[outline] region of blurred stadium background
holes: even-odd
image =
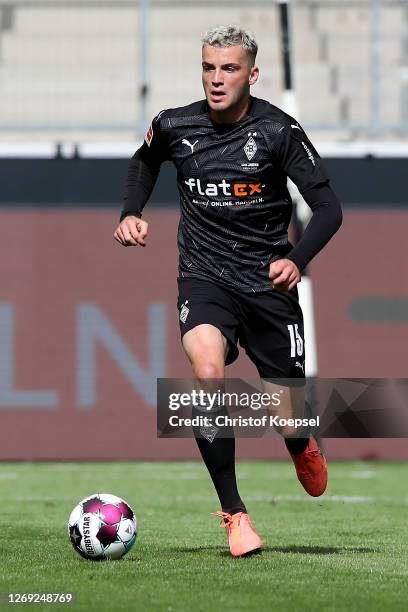
[[[261,78],[253,93],[282,107],[284,99],[279,3],[272,0],[231,1],[121,0],[0,0],[0,265],[2,282],[0,310],[0,459],[124,459],[197,458],[194,440],[156,440],[156,377],[189,377],[190,371],[179,342],[176,303],[178,206],[173,169],[166,163],[145,215],[150,223],[149,248],[140,251],[120,248],[111,237],[118,219],[129,158],[138,147],[151,118],[162,109],[182,105],[203,97],[200,73],[200,34],[219,23],[239,23],[253,31],[258,41]],[[406,377],[408,336],[408,265],[406,256],[408,125],[408,6],[405,0],[297,0],[290,3],[292,58],[297,116],[326,162],[335,188],[344,206],[345,218],[342,230],[309,268],[313,289],[315,350],[313,373],[323,377]],[[408,451],[405,439],[325,440],[329,458],[407,458]],[[249,458],[277,458],[286,456],[280,441],[239,440],[238,456]],[[228,375],[255,378],[255,368],[242,356]]]

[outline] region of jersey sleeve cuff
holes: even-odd
[[[128,216],[135,216],[139,218],[143,217],[142,216],[142,213],[139,211],[123,211],[121,214],[120,218],[120,222],[121,222]]]
[[[294,254],[290,253],[285,256],[286,259],[288,259],[294,263],[295,263],[301,273],[306,266],[308,262],[304,263],[300,257],[294,252]]]

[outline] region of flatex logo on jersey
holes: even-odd
[[[258,182],[256,183],[244,182],[229,183],[224,179],[219,183],[212,183],[202,184],[200,179],[190,178],[184,181],[191,193],[196,193],[204,196],[232,196],[241,197],[256,196],[261,193],[265,185]]]

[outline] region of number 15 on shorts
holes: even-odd
[[[298,330],[298,324],[288,324],[287,327],[289,332],[291,347],[291,357],[302,356],[304,348],[303,340]]]

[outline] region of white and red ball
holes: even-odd
[[[137,519],[131,507],[122,499],[114,495],[97,493],[86,498],[77,504],[70,515],[68,523],[68,531],[71,542],[75,550],[82,556],[91,560],[118,559],[124,556],[134,545],[137,535]]]

